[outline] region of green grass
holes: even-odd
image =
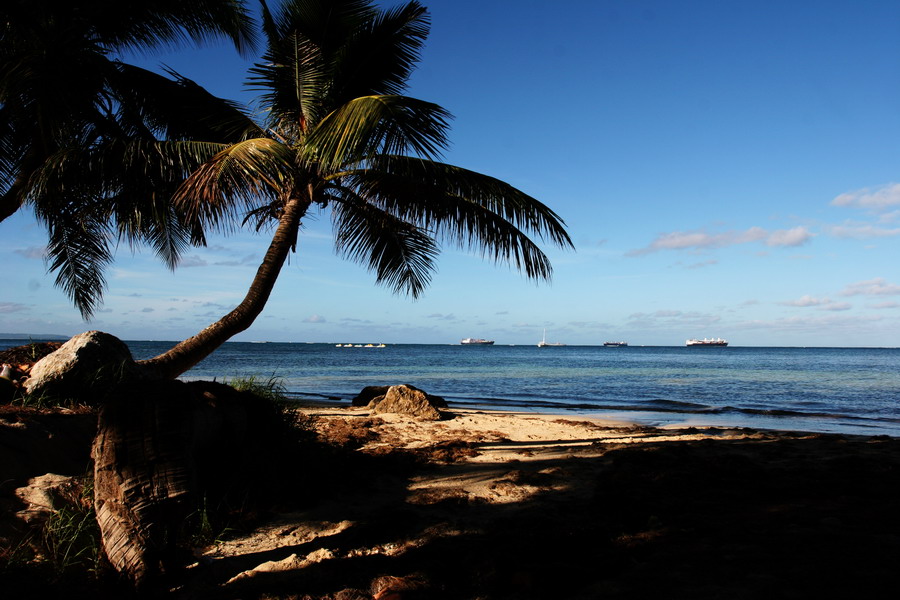
[[[93,475],[86,475],[75,482],[73,486],[65,491],[59,505],[44,525],[42,533],[43,549],[49,562],[57,573],[62,574],[74,569],[96,572],[101,562],[100,535],[93,504]]]

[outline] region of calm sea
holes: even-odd
[[[184,379],[226,379],[249,376],[281,378],[291,396],[306,400],[349,400],[365,386],[408,383],[457,405],[564,414],[585,414],[653,425],[708,425],[900,436],[900,349],[616,347],[572,346],[540,349],[535,346],[388,345],[382,348],[340,347],[330,344],[257,343],[229,342],[188,373]],[[172,346],[172,342],[128,342],[136,359],[150,358]],[[21,343],[0,341],[0,349]]]

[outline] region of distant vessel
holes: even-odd
[[[467,338],[463,339],[459,342],[463,345],[493,345],[495,340],[489,340],[478,338]]]
[[[605,347],[626,347],[628,346],[628,342],[622,341],[608,341],[603,343],[604,348]]]
[[[726,340],[719,338],[709,339],[711,338],[705,338],[701,340],[697,339],[690,339],[686,341],[686,346],[690,347],[693,346],[717,346],[721,347],[728,346],[728,342]]]
[[[550,343],[546,342],[546,329],[544,329],[543,337],[541,341],[536,345],[540,348],[545,347],[564,347],[566,344],[560,342]]]

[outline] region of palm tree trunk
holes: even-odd
[[[296,242],[300,222],[311,202],[291,199],[286,203],[271,243],[245,297],[239,305],[226,315],[197,334],[181,342],[163,354],[140,363],[154,376],[167,379],[174,379],[201,361],[234,335],[247,329],[264,308],[289,252]]]

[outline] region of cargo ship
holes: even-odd
[[[478,338],[466,338],[462,339],[460,343],[463,345],[493,345],[495,341]]]

